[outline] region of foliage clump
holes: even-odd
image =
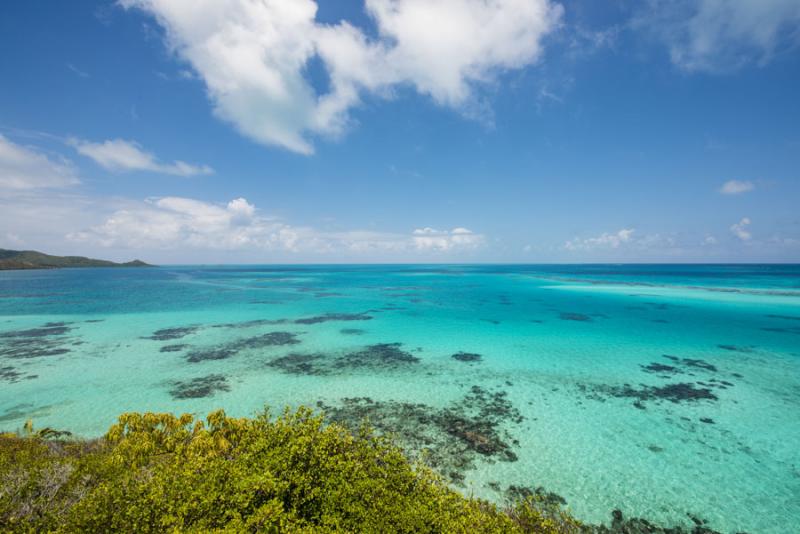
[[[275,532],[498,532],[579,533],[580,525],[563,511],[534,494],[503,511],[489,502],[462,496],[426,467],[410,464],[399,448],[364,427],[354,434],[335,424],[328,425],[306,408],[274,418],[266,410],[255,418],[231,418],[221,411],[212,412],[203,422],[186,415],[124,413],[103,439],[90,441],[66,440],[52,430],[36,433],[30,425],[24,434],[0,434],[0,530],[26,532],[188,531]]]

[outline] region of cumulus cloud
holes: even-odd
[[[137,142],[120,139],[114,139],[101,142],[93,142],[77,139],[71,139],[67,141],[81,154],[93,160],[102,167],[112,171],[145,171],[180,176],[190,176],[213,173],[213,169],[206,165],[192,165],[179,160],[169,163],[162,163],[151,153],[144,150]]]
[[[429,227],[414,230],[412,239],[414,247],[420,250],[448,251],[453,249],[476,248],[484,244],[484,237],[474,233],[468,229],[459,227],[448,231],[437,230]]]
[[[305,155],[314,152],[310,135],[340,136],[350,124],[349,111],[359,103],[363,94],[390,95],[394,87],[406,85],[442,104],[469,114],[481,107],[476,98],[476,87],[493,81],[499,72],[531,65],[541,56],[541,39],[560,24],[563,8],[549,0],[365,0],[366,12],[376,23],[377,35],[369,36],[346,21],[327,25],[316,21],[317,3],[313,0],[119,0],[125,8],[138,8],[154,16],[165,30],[168,48],[190,64],[204,82],[216,116],[234,125],[241,133],[263,144],[276,145]],[[319,58],[329,80],[328,92],[319,94],[308,78],[308,65],[313,58]]]
[[[73,241],[103,246],[157,250],[190,249],[249,251],[257,250],[295,253],[328,254],[379,252],[413,253],[438,252],[456,252],[475,249],[484,243],[484,237],[464,228],[442,231],[426,228],[406,234],[357,230],[332,232],[305,226],[296,226],[260,214],[256,207],[243,198],[238,198],[222,205],[181,197],[164,197],[151,199],[115,210],[100,223],[86,229],[69,233],[68,238]]]
[[[747,217],[743,217],[738,223],[733,224],[730,228],[730,230],[734,236],[743,241],[749,241],[752,237],[752,235],[748,228],[751,224],[751,220]]]
[[[720,193],[728,195],[735,195],[744,193],[749,192],[755,189],[755,185],[752,181],[729,180],[722,185],[720,189]]]
[[[0,134],[0,189],[21,191],[50,188],[62,188],[78,184],[79,180],[72,164],[67,159],[54,159],[35,148],[23,146],[15,143]]]
[[[107,247],[118,246],[130,248],[148,248],[153,249],[179,247],[218,249],[235,249],[247,247],[270,248],[277,246],[292,249],[291,231],[287,234],[288,226],[255,216],[255,207],[242,198],[236,199],[222,206],[193,199],[180,197],[165,197],[152,199],[115,211],[100,224],[87,230],[70,233],[69,238],[76,241],[88,241]]]
[[[584,238],[580,238],[576,237],[564,243],[564,249],[571,251],[587,251],[599,249],[615,249],[620,247],[620,245],[630,242],[636,229],[622,229],[615,233],[604,233],[596,237]]]
[[[649,28],[668,46],[672,62],[678,67],[687,71],[703,71],[712,72],[733,70],[749,63],[765,64],[782,50],[795,47],[800,43],[800,2],[791,0],[652,0],[645,11],[635,20],[635,25]]]

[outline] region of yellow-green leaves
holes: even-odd
[[[188,415],[126,413],[120,416],[101,442],[48,442],[29,425],[25,437],[0,437],[0,530],[83,532],[115,531],[140,532],[205,532],[213,530],[235,532],[512,532],[578,533],[578,525],[561,510],[530,498],[505,513],[488,502],[465,498],[452,490],[437,475],[422,465],[411,465],[398,448],[365,427],[354,436],[338,425],[328,425],[310,410],[303,408],[272,419],[267,410],[253,418],[230,418],[222,410],[210,413],[203,422]]]

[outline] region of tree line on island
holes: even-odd
[[[45,269],[76,268],[101,267],[149,267],[150,265],[138,259],[128,262],[122,263],[79,256],[56,256],[30,250],[19,251],[15,250],[0,249],[0,270]]]

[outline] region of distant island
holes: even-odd
[[[57,256],[45,254],[37,251],[21,251],[0,249],[0,270],[44,269],[100,267],[150,267],[150,265],[137,259],[129,262],[121,263],[78,256]]]

